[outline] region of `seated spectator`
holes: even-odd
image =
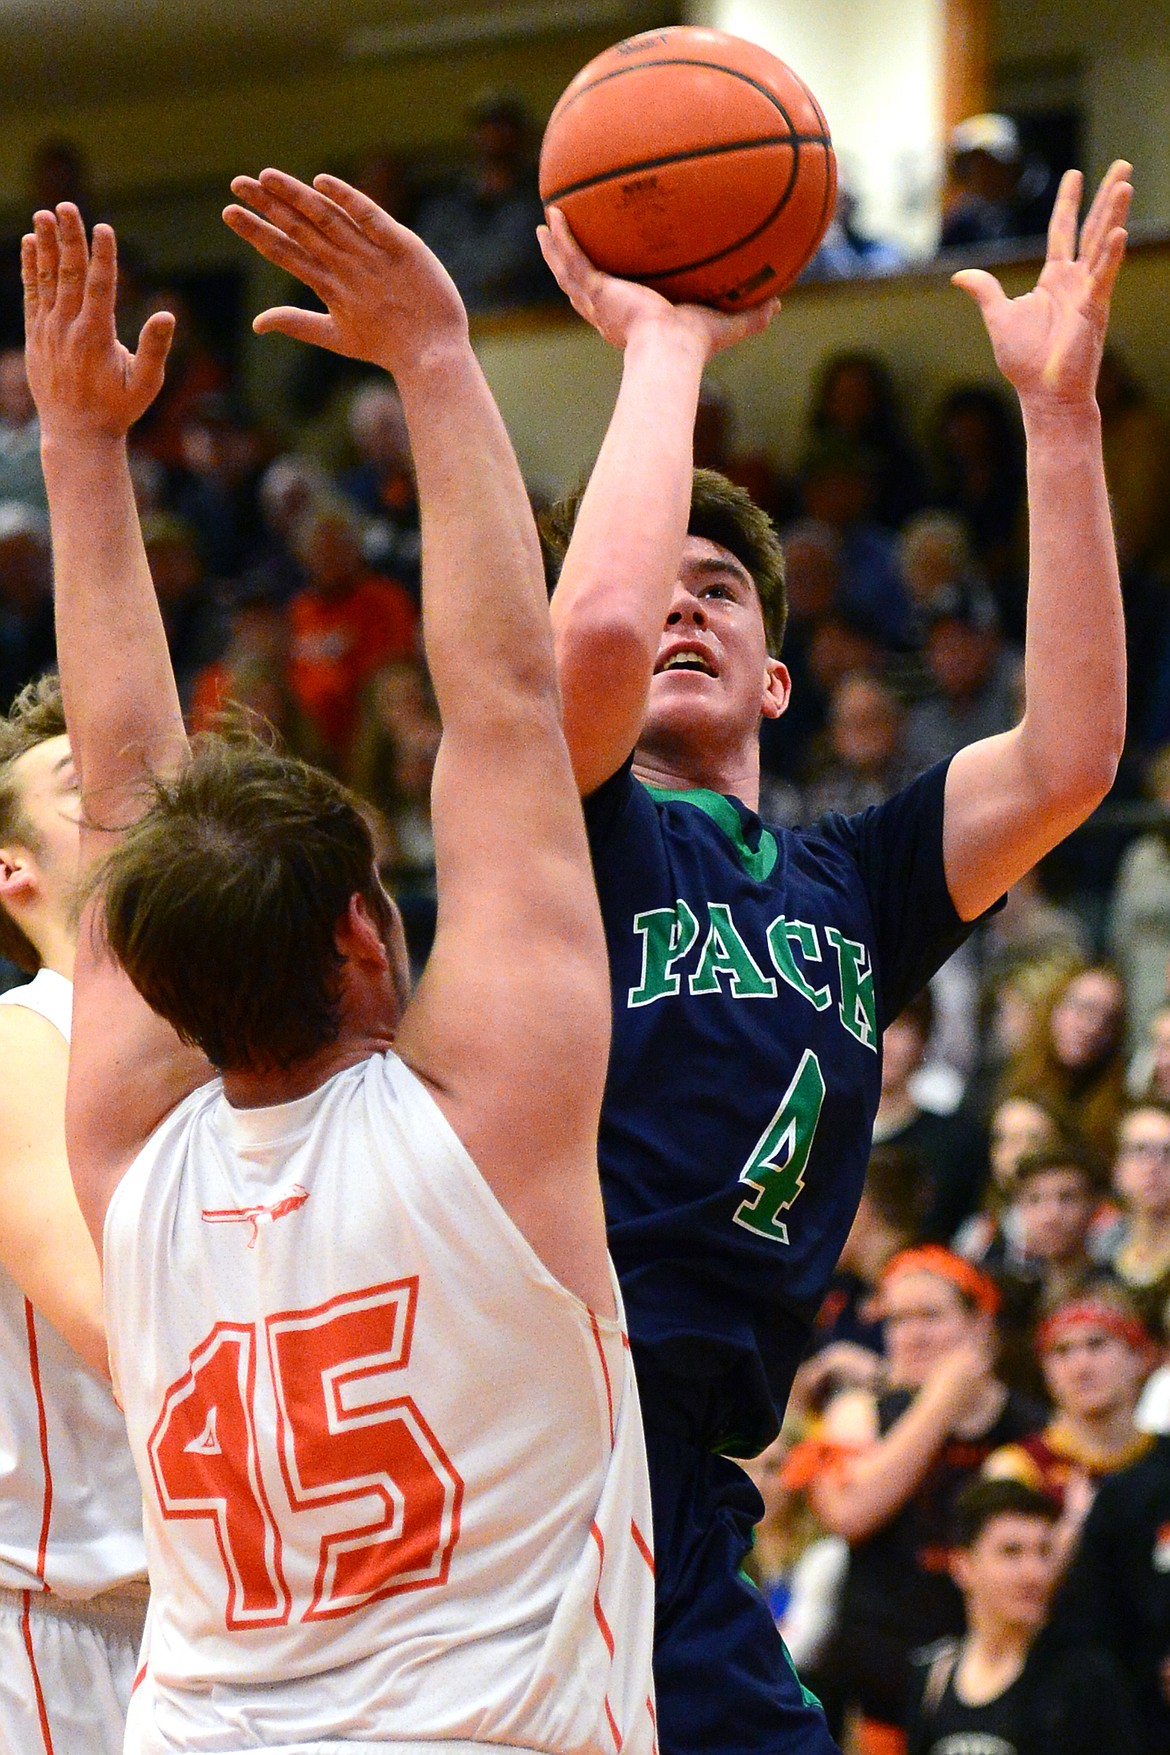
[[[896,530],[924,502],[925,480],[921,459],[907,432],[891,373],[879,357],[863,351],[848,351],[831,356],[820,366],[806,423],[807,437],[813,446],[835,441],[863,448],[872,460],[873,484],[870,511],[877,523]]]
[[[1057,1510],[1045,1494],[1010,1478],[973,1482],[959,1497],[951,1571],[963,1598],[965,1629],[961,1639],[945,1641],[923,1660],[919,1693],[910,1722],[909,1755],[1140,1755],[1142,1733],[1127,1682],[1117,1663],[1103,1648],[1066,1638],[1048,1619],[1058,1573],[1052,1533]]]
[[[795,496],[763,451],[744,453],[735,449],[733,408],[728,393],[708,379],[701,385],[693,441],[695,467],[716,470],[744,489],[777,523],[784,523],[795,507]]]
[[[1129,843],[1123,856],[1112,891],[1108,924],[1108,942],[1127,987],[1127,1039],[1131,1052],[1143,1042],[1154,1015],[1166,999],[1166,972],[1170,957],[1170,745],[1163,745],[1150,759],[1144,775],[1145,789],[1166,819]]]
[[[1148,1454],[1154,1438],[1136,1427],[1135,1415],[1142,1389],[1156,1359],[1156,1348],[1131,1299],[1113,1283],[1099,1280],[1056,1302],[1037,1329],[1036,1344],[1054,1414],[1042,1431],[991,1455],[983,1471],[989,1478],[1015,1477],[1048,1494],[1062,1511],[1062,1525],[1055,1535],[1061,1567],[1069,1558],[1100,1480]]]
[[[1065,974],[1052,991],[1047,1008],[1036,1015],[1023,1042],[1007,1065],[1004,1076],[1004,1094],[1027,1096],[1044,1105],[1066,1133],[1082,1137],[1106,1164],[1112,1161],[1118,1127],[1125,1101],[1124,1028],[1124,987],[1116,971],[1103,962]]]
[[[1114,1242],[1111,1264],[1113,1272],[1134,1297],[1148,1325],[1159,1335],[1170,1293],[1170,1106],[1146,1101],[1125,1113],[1120,1125],[1113,1176],[1115,1190],[1123,1203],[1124,1217]]]
[[[132,434],[133,446],[146,452],[170,470],[179,471],[184,467],[183,434],[194,410],[205,395],[229,391],[229,371],[201,334],[187,297],[175,286],[163,286],[150,291],[132,320],[133,331],[155,311],[171,311],[176,321],[163,387]]]
[[[778,781],[788,789],[804,775],[814,738],[824,725],[828,714],[828,694],[814,669],[814,643],[825,620],[837,613],[841,587],[839,537],[828,526],[809,519],[788,526],[782,537],[789,612],[784,644],[785,662],[793,682],[789,708],[780,718],[762,721],[760,741],[763,789]],[[793,793],[786,789],[782,803],[763,792],[761,803],[762,813],[772,821],[796,821],[799,804]]]
[[[965,119],[953,129],[949,141],[952,193],[945,205],[939,248],[956,249],[1043,236],[1046,220],[1039,218],[1036,200],[1024,177],[1025,163],[1018,130],[1012,118],[998,113],[983,113]]]
[[[871,1386],[875,1378],[874,1368],[840,1353],[843,1343],[862,1348],[879,1357],[884,1348],[881,1314],[876,1295],[884,1270],[892,1258],[919,1240],[930,1197],[921,1163],[911,1153],[892,1144],[876,1143],[871,1154],[857,1211],[817,1318],[808,1359],[818,1361],[818,1373],[810,1377],[808,1362],[798,1372],[799,1391],[794,1386],[794,1399],[798,1404],[825,1403],[826,1391],[843,1385],[826,1383],[824,1372],[843,1372],[850,1382]]]
[[[1119,559],[1123,572],[1158,566],[1170,548],[1170,429],[1115,347],[1106,347],[1098,377],[1097,400],[1102,415],[1102,442]]]
[[[992,1113],[989,1131],[988,1179],[982,1193],[982,1206],[956,1232],[953,1243],[957,1252],[988,1271],[999,1272],[1004,1266],[1023,1259],[1017,1216],[1012,1209],[1018,1167],[1028,1155],[1061,1145],[1060,1129],[1053,1116],[1039,1102],[1023,1097],[1007,1097],[997,1104]]]
[[[907,719],[906,754],[915,773],[950,757],[971,742],[1009,730],[1019,718],[1020,661],[1018,653],[1002,640],[989,599],[972,586],[957,586],[936,599],[930,611],[925,639],[925,662],[933,692],[913,705]]]
[[[230,606],[226,647],[221,656],[200,670],[192,687],[189,720],[193,732],[207,731],[233,724],[242,715],[261,720],[274,731],[283,747],[309,761],[320,758],[294,701],[289,676],[290,632],[287,615],[278,600],[260,590],[241,589]]]
[[[899,565],[910,597],[914,619],[924,637],[936,611],[963,599],[974,604],[977,619],[989,625],[997,618],[988,592],[979,575],[964,525],[954,513],[928,509],[912,516],[901,530],[899,545]]]
[[[208,582],[194,532],[185,522],[168,513],[156,513],[142,520],[143,543],[158,598],[182,707],[188,712],[198,672],[221,655],[228,636],[226,606],[215,588]]]
[[[994,1450],[1028,1435],[1042,1424],[1041,1410],[1006,1390],[994,1373],[994,1319],[999,1297],[991,1281],[971,1264],[934,1244],[895,1255],[882,1276],[888,1387],[879,1397],[852,1390],[829,1405],[808,1486],[810,1504],[824,1527],[850,1541],[851,1554],[836,1633],[824,1673],[834,1675],[841,1694],[835,1715],[852,1702],[862,1712],[862,1748],[903,1726],[909,1701],[912,1653],[933,1640],[962,1633],[962,1603],[949,1571],[950,1527],[956,1496]],[[786,1471],[791,1485],[809,1461],[798,1445]]]
[[[801,490],[805,515],[829,527],[839,538],[838,562],[840,578],[838,605],[844,613],[861,618],[887,647],[905,644],[909,625],[909,604],[898,566],[896,538],[875,520],[873,510],[880,472],[879,456],[858,441],[843,434],[829,433],[815,438],[801,465]]]
[[[1081,1539],[1054,1608],[1054,1620],[1065,1637],[1104,1646],[1128,1680],[1144,1728],[1145,1744],[1135,1738],[1130,1745],[1140,1755],[1163,1755],[1170,1746],[1170,1437],[1159,1436],[1150,1451],[1139,1461],[1103,1481],[1087,1517]]]
[[[800,277],[803,281],[838,280],[896,272],[906,262],[903,252],[888,242],[868,236],[857,224],[857,198],[844,180],[839,167],[837,193],[833,216],[817,250]]]
[[[393,384],[382,378],[364,385],[356,391],[349,407],[349,427],[358,460],[355,466],[341,473],[338,486],[368,520],[363,537],[363,553],[373,568],[401,582],[417,600],[419,594],[421,549],[418,506],[413,466],[400,396]]]
[[[529,149],[529,120],[521,100],[504,92],[483,96],[469,116],[469,165],[457,185],[421,201],[414,227],[448,269],[469,311],[478,312],[547,301],[555,295],[555,285],[540,253],[535,230],[543,221],[543,211]]]
[[[47,511],[47,500],[40,460],[40,436],[39,423],[28,383],[23,348],[13,347],[0,351],[0,503],[20,503],[41,512]]]
[[[945,397],[936,416],[936,438],[932,451],[939,471],[934,503],[957,514],[963,520],[976,561],[994,596],[1004,634],[1013,641],[1023,641],[1026,596],[1024,570],[1021,564],[1021,534],[1024,504],[1024,467],[1022,429],[1017,412],[995,387],[979,384],[958,387]]]
[[[378,868],[400,902],[403,894],[434,893],[435,856],[430,807],[431,785],[442,729],[429,684],[420,662],[405,658],[386,665],[366,683],[347,777],[356,792],[376,805],[385,825],[384,849]]]
[[[181,467],[174,473],[168,497],[170,509],[193,529],[205,569],[218,580],[234,578],[257,559],[262,546],[262,525],[257,498],[258,481],[272,450],[238,399],[215,391],[194,399],[183,419],[179,437]]]
[[[19,501],[0,502],[0,711],[4,711],[26,682],[53,664],[55,657],[52,596],[52,568],[47,514]]]
[[[916,1099],[912,1082],[925,1061],[934,1022],[934,1003],[928,987],[888,1026],[883,1036],[881,1092],[874,1124],[874,1144],[897,1148],[919,1162],[925,1203],[915,1240],[949,1242],[962,1223],[976,1212],[987,1174],[988,1142],[986,1130],[964,1113],[941,1115],[924,1108]]]
[[[885,801],[911,779],[903,752],[904,710],[893,690],[879,676],[859,671],[843,677],[832,693],[824,742],[803,795],[800,821],[810,822],[831,811],[851,814]]]
[[[331,497],[327,476],[313,460],[295,453],[285,453],[272,461],[261,476],[257,488],[257,502],[262,526],[259,554],[244,576],[243,589],[254,598],[269,597],[276,602],[285,603],[306,584],[305,572],[294,549],[297,529],[315,503]]]
[[[1164,1000],[1149,1022],[1144,1050],[1139,1054],[1130,1070],[1130,1087],[1141,1100],[1170,1104],[1170,1004]]]
[[[295,549],[308,583],[288,604],[292,635],[290,681],[295,701],[335,771],[343,771],[350,758],[359,718],[361,689],[388,660],[414,656],[418,611],[403,586],[373,574],[363,562],[357,518],[341,501],[312,505],[297,529]]]

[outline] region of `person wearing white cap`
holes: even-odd
[[[940,249],[1019,238],[1031,231],[1017,203],[1024,160],[1017,126],[1010,117],[988,111],[965,119],[953,129],[949,139],[950,168],[957,195],[945,211],[940,239]]]

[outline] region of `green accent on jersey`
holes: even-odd
[[[847,939],[835,927],[826,927],[826,938],[836,951],[841,981],[840,1019],[845,1028],[856,1040],[876,1053],[878,1032],[872,967],[867,947],[863,944]]]
[[[690,976],[690,992],[697,995],[720,991],[720,976],[731,974],[730,993],[735,998],[775,998],[778,990],[775,980],[763,973],[735,926],[729,905],[711,901],[708,909],[710,925],[698,969]]]
[[[801,1692],[803,1703],[806,1707],[823,1711],[823,1704],[817,1695],[805,1685],[798,1672],[786,1645],[781,1641],[784,1658]]]
[[[676,995],[680,992],[681,977],[673,972],[673,965],[683,959],[693,947],[699,932],[699,921],[686,902],[680,898],[676,906],[646,911],[635,916],[632,926],[643,942],[641,979],[638,986],[629,990],[626,1003],[632,1008],[645,1006],[661,998]]]
[[[766,1238],[787,1244],[788,1228],[777,1214],[793,1205],[804,1185],[804,1176],[827,1088],[816,1055],[806,1048],[793,1079],[738,1178],[758,1190],[754,1197],[744,1200],[733,1215],[734,1221]]]
[[[813,988],[796,964],[791,946],[796,945],[806,961],[821,962],[821,952],[815,926],[802,921],[788,921],[781,915],[768,927],[768,941],[773,963],[782,979],[820,1012],[831,1005],[832,995],[828,984],[818,988]]]
[[[740,817],[735,807],[727,797],[707,789],[664,789],[642,782],[652,797],[660,803],[680,802],[692,805],[713,820],[732,843],[749,877],[758,882],[765,880],[774,868],[778,855],[778,846],[774,835],[766,827],[761,830],[758,849],[752,850],[747,842]]]

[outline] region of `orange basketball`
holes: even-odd
[[[584,251],[606,272],[648,283],[676,302],[695,301],[733,311],[760,303],[792,283],[815,250],[833,213],[837,164],[824,115],[809,89],[787,65],[763,49],[719,30],[682,26],[647,32],[619,43],[590,62],[567,87],[549,120],[540,155],[540,189],[544,204],[560,206]]]

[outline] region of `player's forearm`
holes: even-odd
[[[58,659],[74,756],[91,813],[100,815],[103,796],[116,811],[118,791],[139,784],[146,767],[157,772],[186,747],[182,719],[161,616],[142,541],[123,439],[112,437],[76,437],[45,432],[42,449],[52,531]]]
[[[422,537],[423,623],[428,662],[446,730],[461,722],[486,728],[498,717],[537,703],[546,708],[555,702],[555,681],[539,543],[528,498],[507,432],[471,347],[463,343],[426,358],[398,378],[416,472]]]
[[[1029,592],[1026,638],[1026,715],[1020,731],[1021,754],[1035,785],[1072,824],[1086,816],[1110,787],[1124,742],[1126,705],[1125,637],[1118,569],[1101,451],[1100,416],[1094,401],[1082,405],[1023,403],[1028,448]]]
[[[641,726],[655,655],[677,576],[688,522],[692,483],[694,422],[706,350],[695,331],[656,321],[639,327],[626,345],[618,402],[579,511],[552,605],[553,628],[570,746],[576,756],[583,738],[597,738],[600,726],[628,745],[617,757],[623,759]]]

